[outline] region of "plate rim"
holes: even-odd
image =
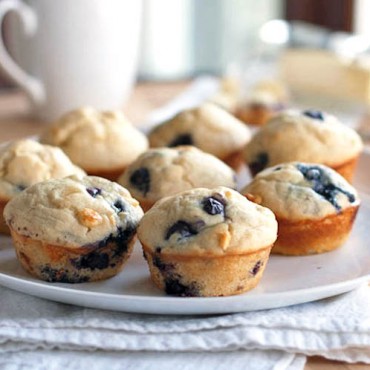
[[[63,286],[53,285],[30,278],[26,279],[5,274],[0,272],[0,285],[29,295],[55,302],[70,304],[77,306],[95,309],[103,309],[120,312],[159,315],[177,315],[181,316],[190,315],[202,315],[225,314],[264,310],[284,307],[316,301],[321,299],[333,297],[350,291],[362,285],[370,280],[370,273],[357,278],[329,284],[322,286],[290,290],[283,292],[277,292],[263,293],[264,297],[264,301],[273,301],[277,296],[278,298],[275,303],[265,304],[258,304],[253,307],[247,307],[241,308],[240,306],[259,298],[254,295],[238,295],[222,297],[182,297],[160,296],[140,296],[87,291],[72,289]],[[89,299],[83,303],[79,303],[71,302],[69,298],[73,298],[77,295],[82,296],[92,299],[110,299],[117,304],[107,306],[98,302],[92,305]],[[136,304],[149,303],[156,305],[156,310],[144,305],[137,309]],[[226,308],[218,306],[218,303],[236,303],[236,306]],[[52,291],[52,295],[62,292],[67,294],[64,296],[54,297],[44,296]],[[129,300],[129,305],[122,308],[115,305],[125,301]],[[30,287],[37,288],[37,291],[26,291]],[[15,287],[19,282],[23,288]],[[203,310],[203,305],[207,305],[207,311]],[[209,307],[209,303],[214,303],[214,306]],[[198,304],[194,307],[194,299]],[[158,305],[162,306],[158,311]],[[182,306],[179,312],[179,306]]]

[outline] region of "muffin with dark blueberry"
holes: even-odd
[[[33,185],[11,200],[5,208],[4,215],[6,222],[10,229],[17,256],[24,269],[37,278],[50,282],[77,283],[100,280],[112,277],[120,271],[130,255],[136,238],[136,228],[143,214],[138,202],[130,196],[129,192],[117,184],[102,178],[94,177],[80,177],[72,176],[62,179],[50,180]]]
[[[236,191],[223,187],[213,189],[197,188],[158,201],[144,216],[138,228],[138,236],[143,247],[144,255],[147,260],[153,282],[168,294],[182,296],[223,296],[239,294],[255,287],[260,280],[268,260],[271,248],[277,236],[277,223],[271,210],[249,201]]]
[[[238,169],[243,162],[242,150],[250,138],[250,133],[248,128],[241,122],[225,110],[211,103],[205,103],[199,107],[181,112],[171,119],[156,127],[149,135],[149,139],[151,147],[175,147],[181,145],[193,145],[204,151],[217,157],[235,169]]]
[[[352,129],[338,121],[335,117],[319,111],[298,111],[288,110],[277,115],[264,126],[252,139],[247,145],[245,151],[245,159],[253,175],[268,167],[287,162],[298,161],[323,164],[332,168],[338,172],[349,181],[351,181],[357,160],[363,146],[360,136]]]
[[[127,169],[122,176],[118,179],[118,183],[127,188],[130,192],[140,203],[144,210],[148,210],[155,202],[164,197],[183,191],[198,187],[212,188],[218,186],[224,186],[232,188],[236,188],[236,179],[234,171],[219,159],[192,146],[180,146],[175,148],[165,148],[151,149],[144,153],[132,164]]]
[[[142,153],[148,148],[148,142],[146,137],[129,122],[121,112],[117,111],[98,111],[90,107],[85,107],[67,113],[45,131],[41,138],[41,142],[60,147],[69,157],[73,162],[85,170],[89,175],[100,176],[112,180],[116,180],[129,164],[130,164]]]
[[[259,173],[249,185],[245,187],[242,191],[248,198],[272,210],[276,216],[279,225],[278,238],[271,252],[288,255],[306,255],[327,252],[335,249],[342,245],[349,236],[360,202],[356,190],[341,176],[335,171],[323,165],[292,162],[269,168]]]
[[[64,153],[59,148],[41,144],[33,140],[26,139],[12,142],[2,148],[0,152],[0,232],[9,234],[9,230],[4,221],[3,216],[3,210],[8,201],[26,188],[36,183],[53,178],[61,178],[75,174],[85,174],[83,170],[74,165]]]

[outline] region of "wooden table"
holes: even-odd
[[[28,115],[28,104],[24,95],[15,90],[12,90],[0,93],[0,142],[32,135],[38,134],[45,128],[47,124],[31,119]],[[137,123],[144,121],[148,113],[154,109],[161,106],[181,92],[189,83],[184,81],[173,83],[141,83],[135,89],[124,110],[128,118]],[[308,359],[305,370],[370,370],[370,365],[356,364],[346,364],[333,361],[329,361],[319,357],[313,357]]]

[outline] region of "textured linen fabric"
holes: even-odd
[[[51,350],[39,350],[32,352],[13,353],[6,356],[0,356],[0,366],[2,370],[58,370],[62,369],[75,370],[87,369],[92,370],[98,370],[102,369],[119,370],[123,369],[128,370],[195,370],[243,370],[247,369],[256,370],[301,370],[305,365],[305,356],[297,356],[278,351],[253,351],[219,352],[215,353],[197,352],[173,353],[143,352],[139,354],[132,352],[78,352]]]
[[[260,369],[288,369],[295,360],[298,364],[294,369],[303,369],[302,357],[295,358],[293,354],[306,355],[320,355],[327,358],[350,362],[362,361],[370,364],[370,311],[364,308],[370,306],[370,287],[365,286],[343,295],[311,303],[271,310],[212,316],[166,316],[144,315],[89,309],[47,301],[12,291],[6,288],[0,288],[0,357],[5,361],[27,358],[27,363],[31,363],[33,355],[23,351],[35,351],[35,362],[38,362],[36,354],[54,350],[55,361],[74,361],[82,351],[90,356],[93,364],[96,356],[108,357],[107,353],[114,352],[113,360],[124,351],[129,352],[133,362],[144,360],[142,351],[155,352],[165,359],[173,357],[167,352],[175,352],[174,356],[183,353],[179,361],[179,366],[185,366],[186,353],[193,352],[201,354],[188,357],[204,361],[203,355],[208,353],[217,366],[221,366],[215,353],[226,352],[231,362],[239,356],[253,369],[259,369],[256,364],[265,361],[266,366]],[[287,364],[276,367],[279,362]],[[9,355],[17,351],[17,356]],[[133,353],[138,353],[136,360]]]

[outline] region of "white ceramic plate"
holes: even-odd
[[[247,293],[237,296],[213,298],[183,298],[166,296],[151,283],[147,266],[142,256],[140,245],[137,244],[133,255],[122,273],[115,277],[103,282],[77,284],[66,284],[48,283],[36,280],[25,272],[18,263],[9,237],[0,237],[0,284],[9,288],[32,295],[56,301],[88,307],[130,312],[157,314],[214,314],[249,311],[274,308],[312,301],[332,296],[349,291],[370,279],[370,250],[368,243],[370,212],[370,152],[363,154],[360,159],[355,183],[361,194],[362,204],[351,235],[347,243],[336,251],[320,255],[300,257],[271,256],[262,279],[257,288]]]

